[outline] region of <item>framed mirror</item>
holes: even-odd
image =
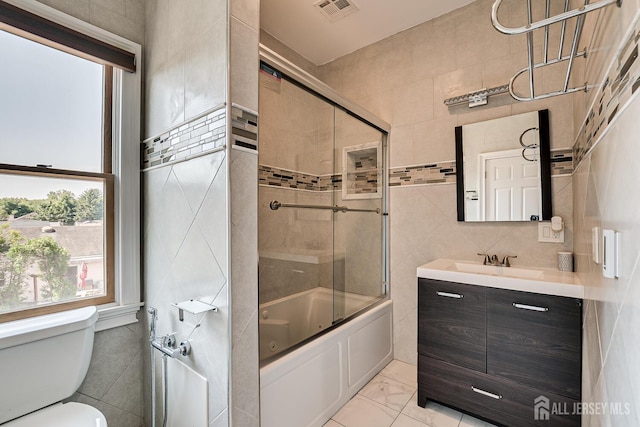
[[[552,213],[551,172],[548,110],[542,110],[455,127],[456,147],[457,207],[458,221],[473,222],[516,221],[531,221],[550,220]]]

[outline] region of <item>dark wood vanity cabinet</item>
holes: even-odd
[[[579,299],[499,289],[419,278],[418,286],[418,404],[424,406],[428,399],[448,405],[495,423],[511,427],[526,426],[580,426],[580,415],[573,413],[580,398],[581,376],[581,331],[582,307]]]

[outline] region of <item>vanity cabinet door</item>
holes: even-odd
[[[456,365],[483,372],[486,368],[486,330],[485,321],[486,311],[485,288],[481,287],[456,283],[420,278],[418,290],[418,353],[422,355],[445,361]]]
[[[543,390],[576,399],[580,399],[581,389],[581,319],[582,315],[581,300],[578,299],[488,288],[487,293],[487,373],[505,378]]]

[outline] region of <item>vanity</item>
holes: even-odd
[[[580,415],[575,411],[581,398],[582,308],[583,288],[575,274],[549,269],[506,267],[444,259],[439,259],[418,268],[418,404],[423,407],[429,399],[497,424],[511,427],[526,426],[580,426]]]

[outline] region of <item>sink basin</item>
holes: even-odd
[[[540,270],[512,267],[496,266],[462,262],[455,262],[449,267],[453,270],[462,272],[484,274],[529,279],[542,279],[544,275],[544,272]]]
[[[417,277],[423,278],[476,285],[490,287],[528,292],[577,298],[584,298],[584,289],[577,275],[571,272],[564,272],[548,268],[528,267],[509,267],[485,265],[479,262],[465,261],[450,259],[438,259],[417,268]]]

